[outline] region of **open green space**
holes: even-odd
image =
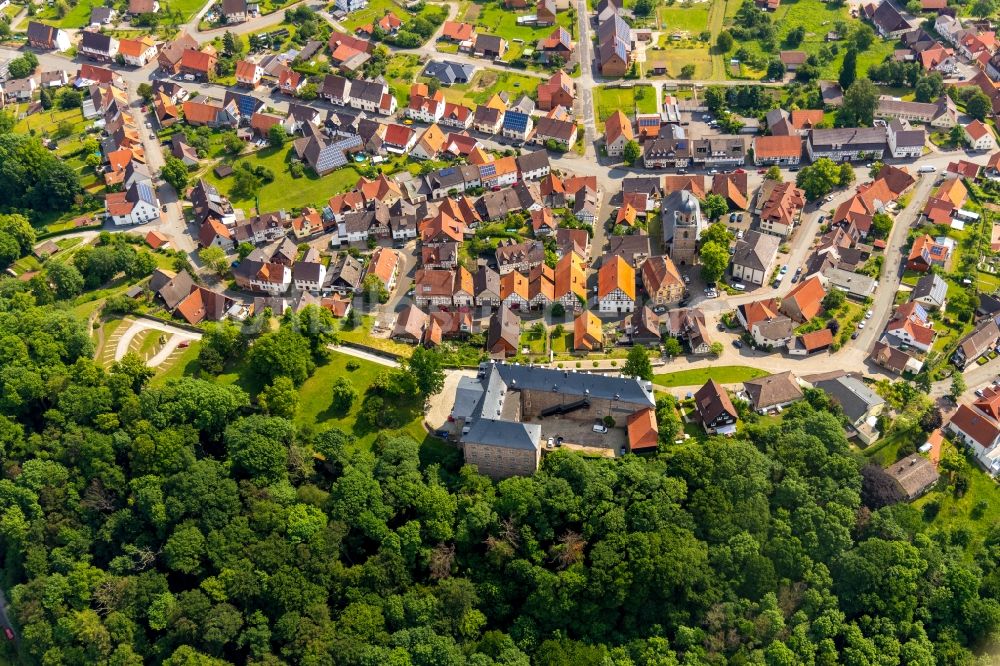
[[[677,3],[658,7],[656,13],[659,25],[659,30],[666,33],[669,37],[672,33],[683,32],[690,38],[697,37],[700,33],[708,29],[709,13],[711,2],[701,2],[693,4]],[[716,2],[724,2],[724,0],[712,0]]]
[[[747,366],[714,366],[710,367],[683,370],[675,372],[655,374],[653,379],[654,383],[664,387],[699,386],[712,379],[722,384],[729,384],[742,382],[768,375],[768,373],[762,370]]]
[[[572,351],[573,343],[573,332],[569,331],[560,336],[552,334],[550,342],[552,351],[556,353],[563,353]]]
[[[521,348],[528,348],[529,352],[533,354],[541,354],[545,353],[546,339],[545,333],[540,335],[533,331],[527,331],[521,334],[520,341]]]
[[[365,315],[359,324],[352,327],[343,325],[338,334],[339,339],[344,342],[349,342],[366,346],[381,351],[407,358],[412,355],[413,347],[409,345],[387,338],[372,336],[372,329],[374,321],[373,316]]]
[[[969,462],[970,469],[965,473],[970,483],[964,494],[957,496],[952,487],[946,489],[933,491],[913,503],[918,510],[933,502],[939,503],[940,509],[927,525],[931,531],[941,530],[945,531],[966,530],[972,535],[968,548],[977,548],[994,522],[981,516],[996,516],[1000,510],[1000,488],[997,483],[983,472],[970,457]],[[961,457],[966,454],[946,440],[942,449],[942,458],[952,455]],[[982,514],[978,519],[973,515],[975,508],[981,501],[986,504]]]
[[[682,68],[687,65],[693,65],[695,69],[692,78],[698,80],[708,80],[713,78],[713,72],[714,62],[708,45],[697,42],[687,42],[684,46],[674,47],[667,47],[663,49],[648,50],[646,54],[647,60],[644,66],[644,75],[649,75],[651,61],[663,61],[667,69],[667,78],[679,78]]]
[[[413,54],[395,53],[389,59],[384,77],[395,97],[400,108],[405,107],[408,102],[409,89],[416,76],[421,69],[419,57]]]
[[[534,99],[538,85],[542,82],[542,78],[513,72],[479,69],[469,83],[440,87],[447,101],[457,104],[462,104],[472,107],[485,103],[496,93],[506,93],[514,102],[523,94]],[[426,83],[429,78],[421,76],[419,80]]]
[[[603,122],[616,111],[620,110],[630,117],[638,113],[656,113],[656,93],[651,85],[637,85],[630,87],[599,87],[594,90],[594,101],[599,130],[603,128]]]
[[[377,375],[390,369],[386,366],[344,354],[333,352],[329,362],[319,368],[299,389],[300,403],[296,422],[301,426],[311,426],[320,431],[335,427],[355,436],[357,446],[368,449],[380,432],[408,434],[419,442],[424,440],[426,433],[422,423],[422,413],[419,401],[414,405],[394,405],[394,409],[405,413],[406,425],[397,430],[381,431],[364,427],[359,421],[358,416],[362,408],[364,394]],[[348,377],[359,395],[347,413],[339,413],[331,408],[332,399],[331,384],[339,377]],[[351,371],[347,369],[348,361],[359,366]]]
[[[294,153],[292,146],[288,144],[282,148],[267,147],[257,152],[235,158],[226,158],[222,162],[233,165],[244,160],[254,166],[266,166],[276,175],[274,181],[261,187],[259,194],[261,210],[291,209],[309,205],[324,205],[329,197],[352,188],[359,178],[358,172],[351,166],[346,166],[320,178],[308,166],[301,178],[293,178],[289,169]],[[204,177],[218,188],[221,192],[230,198],[233,205],[247,210],[254,205],[253,197],[242,196],[233,192],[236,182],[233,176],[219,178],[210,170]]]

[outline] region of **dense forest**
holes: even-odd
[[[407,437],[381,437],[369,451],[338,430],[301,431],[238,387],[190,377],[150,383],[152,372],[130,355],[106,371],[94,364],[87,325],[56,305],[37,306],[31,293],[19,288],[0,291],[0,553],[24,664],[257,664],[432,665],[907,664],[970,664],[1000,626],[1000,527],[994,526],[981,547],[944,531],[926,532],[921,514],[904,503],[873,509],[862,502],[871,494],[832,408],[817,391],[786,411],[780,423],[752,424],[737,438],[677,445],[653,458],[589,459],[560,451],[547,456],[538,475],[495,482]]]

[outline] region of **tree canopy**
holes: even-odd
[[[951,528],[929,526],[848,444],[838,407],[816,389],[773,420],[747,418],[734,437],[684,438],[674,398],[658,394],[659,451],[643,457],[587,458],[562,448],[547,452],[536,475],[495,481],[481,475],[446,445],[383,432],[365,446],[329,422],[302,423],[283,405],[315,357],[308,327],[293,319],[251,341],[236,385],[187,377],[157,378],[133,355],[106,369],[94,362],[89,326],[61,305],[38,305],[4,288],[0,292],[0,550],[21,662],[83,664],[374,664],[475,666],[545,664],[972,664],[972,647],[1000,629],[1000,526],[984,522],[976,540],[963,533],[972,517]],[[401,395],[434,394],[440,358],[420,352],[406,369],[387,369],[371,380],[376,416],[393,413]],[[205,341],[223,357],[245,344],[225,324],[214,327]],[[255,400],[241,386],[253,385],[264,364],[272,366]],[[11,643],[0,656],[14,662]]]

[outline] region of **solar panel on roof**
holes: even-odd
[[[504,124],[504,128],[516,131],[523,131],[527,128],[528,116],[520,112],[516,112],[508,111],[505,115]]]
[[[136,182],[136,190],[139,197],[142,201],[155,205],[155,195],[152,188],[147,182]]]
[[[440,177],[447,177],[451,175],[455,172],[455,168],[450,167],[442,169],[439,173]]]
[[[496,175],[495,164],[491,163],[480,165],[481,176],[492,176]]]

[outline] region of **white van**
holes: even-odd
[[[739,291],[744,291],[747,289],[746,288],[745,284],[741,283],[735,283],[731,286],[735,289]]]
[[[925,165],[918,168],[918,173],[933,173],[936,171],[936,167],[932,165]]]

